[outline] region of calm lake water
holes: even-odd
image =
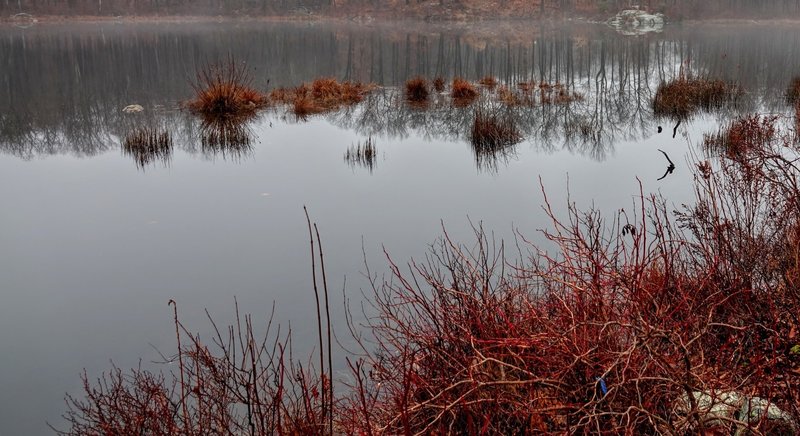
[[[675,205],[692,201],[690,162],[701,155],[695,145],[722,120],[746,111],[786,112],[783,93],[792,77],[800,73],[800,28],[771,25],[719,26],[668,26],[664,33],[624,37],[601,25],[542,26],[536,23],[483,23],[472,28],[401,23],[369,26],[312,23],[106,24],[0,27],[0,360],[0,435],[48,434],[47,422],[59,427],[65,393],[81,395],[79,375],[85,368],[91,378],[115,364],[127,368],[159,360],[158,350],[172,355],[174,332],[168,300],[176,300],[184,325],[208,338],[207,308],[220,325],[233,322],[234,296],[242,309],[265,322],[275,302],[277,321],[292,328],[300,353],[311,350],[315,321],[304,204],[320,227],[334,300],[333,317],[341,321],[343,292],[357,302],[365,285],[362,249],[374,273],[386,272],[383,248],[399,263],[423,256],[445,227],[453,240],[472,243],[471,222],[509,241],[516,231],[534,240],[549,223],[542,211],[542,184],[559,211],[571,200],[583,209],[593,206],[607,212],[632,207],[640,186],[645,195],[658,192]],[[360,106],[302,121],[280,109],[270,110],[248,126],[253,146],[233,154],[211,151],[197,139],[197,121],[177,107],[191,96],[191,81],[199,67],[230,57],[246,62],[256,87],[290,86],[322,76],[373,82],[382,86]],[[410,108],[399,98],[396,86],[415,75],[478,78],[489,74],[509,83],[530,80],[565,83],[585,96],[571,105],[541,105],[511,112],[524,134],[524,141],[495,158],[476,155],[467,138],[474,107],[454,108],[442,103],[426,111]],[[658,82],[676,77],[681,69],[741,83],[746,92],[739,105],[680,125],[673,139],[671,121],[654,119],[649,106]],[[173,134],[176,148],[170,159],[141,167],[119,147],[131,125],[162,125]],[[347,148],[369,138],[375,142],[379,159],[372,170],[343,161]],[[667,164],[658,149],[668,152],[678,169],[659,182]],[[130,103],[146,108],[140,115],[121,112]],[[581,126],[592,138],[577,134],[568,126]]]

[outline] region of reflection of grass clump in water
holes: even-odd
[[[136,128],[126,135],[122,147],[123,153],[133,157],[136,162],[138,167],[143,168],[149,164],[158,160],[167,163],[171,156],[173,143],[172,138],[168,131],[151,128]]]
[[[349,147],[345,153],[344,158],[345,161],[352,166],[361,166],[367,168],[371,173],[377,162],[377,151],[373,140],[369,137],[363,144],[359,143]]]
[[[778,139],[776,126],[777,116],[761,116],[757,114],[751,114],[730,122],[726,127],[722,128],[715,134],[705,134],[703,143],[706,148],[719,154],[724,154],[729,157],[734,158],[743,157],[749,152],[763,149]]]
[[[340,82],[332,78],[322,78],[314,80],[311,84],[303,84],[293,89],[280,88],[272,91],[270,96],[274,101],[290,105],[295,115],[299,117],[336,110],[344,106],[348,106],[361,102],[366,95],[375,87],[370,84],[363,84],[359,82]]]
[[[416,77],[407,81],[405,87],[405,94],[406,100],[412,103],[423,104],[428,102],[429,92],[426,80],[421,77]]]
[[[741,91],[739,87],[727,83],[721,80],[694,78],[688,78],[683,75],[674,81],[661,83],[657,89],[653,102],[653,108],[655,116],[665,116],[679,120],[684,119],[701,110],[710,110],[719,106],[739,95]]]
[[[195,98],[186,105],[190,111],[196,114],[218,117],[239,116],[254,116],[257,110],[265,107],[268,103],[268,97],[264,94],[251,87],[251,79],[245,70],[230,59],[226,64],[206,67],[197,74],[197,81],[192,84],[195,91]]]
[[[453,102],[456,106],[466,106],[473,102],[478,97],[478,92],[471,83],[461,78],[454,78],[452,85],[451,94]]]
[[[218,118],[220,119],[204,120],[201,126],[200,136],[203,154],[212,155],[221,154],[223,157],[230,156],[235,158],[240,157],[248,153],[252,150],[252,134],[244,120],[232,118]]]
[[[498,117],[497,115],[489,114],[482,110],[477,110],[472,124],[472,128],[470,136],[470,142],[477,156],[486,155],[491,155],[519,142],[522,138],[513,121],[510,117]]]

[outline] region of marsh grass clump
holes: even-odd
[[[717,108],[739,96],[741,92],[740,87],[719,80],[704,78],[688,78],[682,75],[677,79],[670,82],[663,82],[658,87],[653,102],[653,110],[655,115],[669,117],[676,120],[686,119],[695,113],[702,110],[708,111]]]
[[[501,116],[487,113],[484,109],[480,109],[475,112],[470,135],[470,142],[477,156],[494,154],[511,146],[517,143],[522,139],[521,135],[513,121],[509,116]]]
[[[472,103],[478,96],[478,92],[473,84],[462,78],[455,78],[452,83],[451,95],[454,105],[459,106],[466,106]]]
[[[415,104],[424,104],[428,102],[429,96],[429,92],[427,82],[424,78],[418,76],[407,81],[405,85],[405,97],[408,102]]]
[[[196,81],[192,85],[195,92],[195,98],[185,104],[192,113],[209,117],[233,117],[254,116],[258,110],[267,106],[269,101],[268,96],[252,87],[252,79],[243,66],[238,64],[231,59],[226,64],[208,66],[198,72]]]
[[[516,86],[522,92],[527,94],[532,93],[532,91],[536,89],[536,82],[534,81],[521,81],[523,82],[518,82]]]
[[[445,80],[441,77],[436,77],[433,81],[433,86],[434,90],[438,93],[440,93],[444,92],[445,88]]]
[[[487,88],[488,89],[493,90],[498,84],[498,82],[496,78],[492,76],[488,75],[479,80],[479,84]]]
[[[539,100],[541,104],[566,104],[584,99],[582,95],[576,92],[570,92],[566,86],[558,82],[554,84],[546,82],[542,82],[538,85],[539,93]]]
[[[720,129],[717,133],[704,135],[703,145],[710,151],[732,158],[740,158],[755,150],[763,150],[779,139],[776,123],[778,118],[774,116],[763,116],[756,114],[751,114],[730,122],[727,126]]]
[[[525,98],[507,87],[508,86],[501,86],[497,88],[496,96],[498,100],[502,103],[508,106],[520,106],[526,103],[526,99]]]
[[[164,163],[168,163],[172,155],[173,145],[172,137],[168,131],[154,128],[142,127],[134,129],[126,135],[122,147],[123,153],[134,158],[138,167],[143,169],[148,165],[156,161],[160,161]]]
[[[366,168],[371,172],[373,171],[377,164],[377,150],[374,142],[370,136],[364,143],[359,143],[355,145],[351,145],[344,154],[344,159],[351,167],[360,166]]]
[[[551,97],[551,101],[556,104],[568,104],[577,101],[582,101],[585,97],[580,93],[573,91],[571,93],[567,86],[560,83],[557,83],[550,88]]]
[[[280,88],[272,91],[270,97],[273,101],[288,105],[297,117],[303,118],[309,115],[333,111],[345,106],[350,106],[361,102],[367,94],[376,87],[371,84],[365,84],[358,82],[340,82],[332,78],[319,78],[308,84],[304,83],[295,88]]]
[[[556,104],[559,105],[564,105],[583,100],[584,96],[577,92],[571,91],[569,87],[560,83],[551,84],[546,82],[517,82],[516,89],[512,89],[506,86],[499,86],[495,94],[498,101],[508,106],[533,106],[538,103],[544,105]]]

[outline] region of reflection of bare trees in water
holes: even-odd
[[[599,101],[587,98],[561,103],[518,105],[508,105],[500,101],[496,91],[484,90],[473,103],[463,107],[452,104],[448,95],[436,95],[424,110],[415,105],[406,104],[403,89],[387,88],[369,95],[362,104],[345,112],[331,114],[326,118],[332,123],[365,135],[380,135],[403,138],[414,135],[430,140],[462,140],[473,145],[473,149],[482,163],[495,154],[507,161],[513,154],[509,146],[526,137],[543,151],[554,151],[562,146],[601,160],[613,145],[614,138],[624,130],[626,135],[632,127],[621,124],[634,118],[619,113],[611,122],[606,114],[599,112],[607,103],[603,97],[598,97]],[[496,118],[495,123],[488,123],[494,127],[503,127],[485,137],[474,134],[476,112]],[[490,138],[512,138],[516,139],[495,141]],[[608,125],[612,125],[614,129],[604,129]],[[477,129],[481,131],[489,131],[493,129]]]
[[[257,70],[254,86],[263,89],[268,78],[275,86],[293,85],[322,76],[376,82],[381,85],[403,85],[410,77],[445,78],[433,84],[427,110],[412,110],[394,87],[376,90],[361,105],[324,116],[338,125],[354,129],[361,135],[467,140],[475,105],[484,104],[504,86],[513,90],[519,82],[558,83],[585,98],[566,104],[521,104],[508,113],[522,134],[538,149],[546,152],[564,148],[603,160],[618,139],[635,139],[651,135],[656,125],[650,102],[659,83],[677,78],[682,65],[703,77],[712,77],[743,85],[748,98],[736,109],[723,109],[713,115],[727,116],[735,112],[768,108],[772,112],[786,110],[785,89],[800,67],[800,33],[796,29],[768,32],[761,28],[686,28],[644,38],[624,38],[596,27],[550,28],[476,38],[460,30],[409,30],[320,25],[310,28],[282,24],[222,30],[210,27],[142,26],[98,30],[45,28],[29,32],[2,34],[0,67],[0,151],[28,159],[38,155],[61,154],[92,156],[121,146],[131,127],[121,108],[137,102],[158,117],[173,136],[175,147],[191,152],[214,153],[248,150],[253,139],[245,125],[205,129],[173,110],[157,110],[158,105],[172,107],[191,93],[186,74],[200,64],[231,55]],[[457,75],[474,82],[485,75],[498,78],[498,88],[480,87],[481,97],[465,108],[454,108],[445,89]],[[269,61],[278,58],[286,60],[280,64]],[[205,141],[198,131],[206,130]]]
[[[26,160],[40,155],[71,154],[82,157],[95,155],[116,147],[113,137],[108,130],[103,128],[87,129],[87,124],[101,124],[110,118],[102,114],[100,109],[95,103],[94,107],[79,107],[70,116],[70,122],[63,122],[60,112],[41,110],[23,105],[17,105],[7,108],[8,112],[0,115],[0,150]]]

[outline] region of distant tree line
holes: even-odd
[[[423,0],[0,0],[0,14],[7,16],[19,13],[72,16],[164,15],[229,16],[258,16],[291,14],[352,15],[375,13],[391,13],[424,17],[434,16],[446,19],[449,14],[462,12],[485,16],[489,15],[536,18],[575,15],[607,16],[621,10],[635,7],[654,12],[662,12],[675,19],[702,18],[768,18],[800,16],[800,0],[546,0],[498,0],[502,7],[489,7],[489,0],[440,0],[434,3]]]

